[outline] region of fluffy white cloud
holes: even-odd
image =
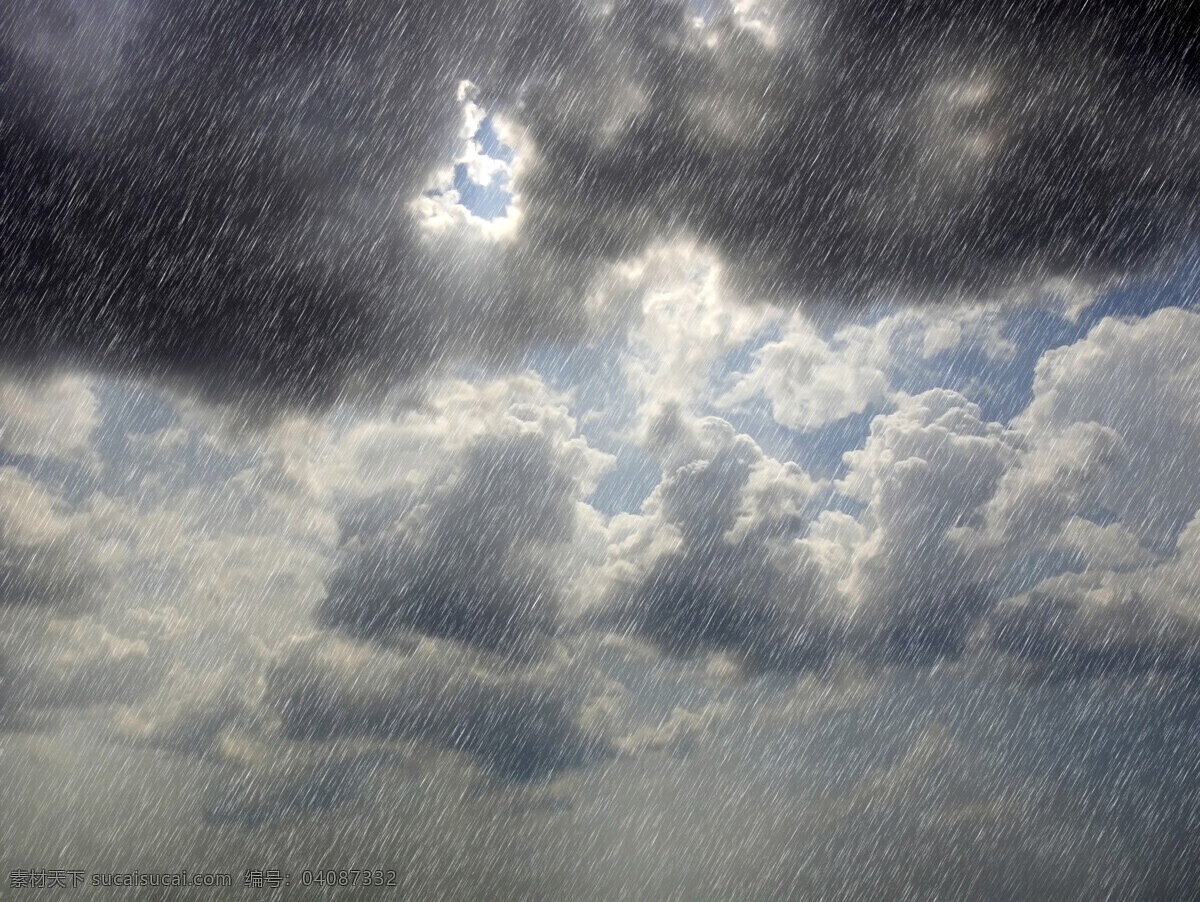
[[[852,647],[909,662],[962,654],[974,630],[1015,585],[1041,581],[1035,590],[1005,604],[989,628],[995,644],[1027,658],[1076,655],[1081,666],[1148,668],[1145,654],[1175,668],[1194,641],[1188,617],[1190,550],[1183,544],[1172,553],[1173,541],[1198,508],[1193,450],[1199,437],[1195,399],[1200,377],[1195,349],[1200,316],[1180,310],[1163,310],[1137,322],[1105,320],[1080,342],[1047,353],[1038,366],[1032,403],[1009,427],[983,421],[978,407],[952,392],[937,390],[898,399],[896,412],[875,418],[866,446],[845,456],[848,471],[837,488],[866,507],[858,516],[827,510],[815,521],[807,540],[826,573],[838,580],[850,610]]]
[[[983,516],[985,523],[979,541],[988,545],[991,552],[1002,554],[1007,560],[1026,550],[1051,546],[1058,541],[1063,530],[1082,512],[1099,511],[1098,490],[1125,464],[1127,449],[1120,435],[1110,428],[1091,422],[1070,424],[1060,432],[1031,441],[1022,434],[1022,455],[1000,483]]]
[[[85,596],[101,595],[111,582],[113,569],[121,557],[121,549],[104,530],[106,519],[103,513],[95,510],[72,511],[62,498],[13,467],[2,467],[0,471],[0,606],[36,605],[66,609],[88,600]]]
[[[982,513],[1005,473],[1020,456],[1020,436],[1000,424],[983,421],[979,407],[950,391],[935,390],[901,400],[897,412],[874,419],[866,446],[845,456],[849,471],[838,488],[866,506],[860,518],[861,534],[842,532],[859,541],[851,553],[850,572],[842,586],[852,610],[852,629],[885,657],[919,661],[960,652],[975,619],[987,610],[997,572],[981,569],[963,535],[981,524]]]
[[[891,389],[885,369],[889,361],[888,335],[878,328],[856,326],[843,328],[828,343],[807,319],[796,315],[790,320],[782,338],[766,345],[755,353],[755,366],[722,401],[730,406],[760,394],[770,401],[775,420],[791,429],[803,430],[819,428],[825,424],[885,403],[890,399]]]
[[[1032,404],[1014,423],[1038,442],[1050,441],[1083,423],[1111,429],[1125,446],[1124,460],[1096,489],[1096,501],[1115,514],[1128,530],[1150,544],[1169,546],[1200,507],[1200,481],[1196,477],[1196,450],[1200,441],[1200,314],[1168,307],[1132,323],[1109,317],[1094,327],[1085,340],[1047,353],[1037,365]]]
[[[460,146],[452,162],[432,175],[428,189],[407,205],[428,241],[437,245],[451,238],[455,244],[466,246],[483,242],[507,242],[515,239],[520,220],[520,199],[516,192],[517,178],[524,163],[532,154],[532,148],[525,147],[510,162],[489,155],[475,137],[488,114],[478,105],[479,88],[469,81],[460,81],[455,94],[463,112],[459,134]],[[505,188],[511,196],[504,214],[493,218],[480,217],[464,204],[459,192],[455,187],[456,171],[463,166],[468,180],[475,186]],[[501,120],[492,119],[503,135],[502,141],[510,147],[522,145],[518,131]]]
[[[886,316],[869,325],[854,324],[841,327],[827,340],[813,321],[800,313],[789,316],[780,339],[769,342],[755,352],[753,366],[719,402],[724,406],[735,406],[759,395],[769,401],[775,421],[793,430],[812,430],[863,411],[892,404],[898,395],[891,385],[896,372],[914,360],[926,359],[963,346],[977,348],[993,358],[1010,354],[1014,347],[1002,337],[1003,316],[994,306],[966,306],[957,308],[908,310]]]
[[[635,259],[621,263],[600,278],[587,306],[598,341],[624,344],[621,363],[627,385],[639,408],[639,429],[675,406],[687,410],[707,397],[723,356],[741,347],[782,316],[778,310],[765,305],[753,306],[734,296],[723,280],[721,262],[715,254],[693,244],[678,242],[655,247]]]
[[[98,403],[87,378],[74,375],[58,375],[35,379],[0,379],[0,448],[12,454],[42,457],[79,458],[88,456],[90,435],[99,422]]]
[[[1021,555],[1063,553],[1075,558],[1069,572],[1048,572],[1036,587],[1002,605],[989,629],[993,644],[1019,657],[1078,673],[1193,669],[1200,649],[1194,606],[1197,567],[1195,515],[1200,508],[1195,449],[1200,438],[1200,353],[1200,315],[1178,309],[1164,309],[1138,321],[1102,320],[1083,341],[1047,353],[1037,367],[1034,400],[1015,423],[1027,432],[1028,452],[1004,480],[986,512],[979,546],[1000,561],[1012,561]]]
[[[590,493],[610,462],[610,457],[589,447],[571,413],[572,396],[552,389],[534,372],[521,372],[486,381],[447,380],[434,386],[415,404],[405,396],[390,416],[386,411],[357,419],[321,447],[319,440],[315,445],[319,457],[310,464],[316,468],[316,478],[335,494],[349,498],[364,497],[390,490],[416,490],[449,461],[486,435],[533,431],[543,435],[561,449],[562,460],[585,495]]]

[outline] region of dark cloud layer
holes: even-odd
[[[1200,673],[1200,657],[1197,652],[1195,623],[1173,616],[1134,594],[1113,603],[1110,610],[1089,616],[1080,604],[1034,592],[1023,602],[1002,605],[989,624],[992,646],[1021,660],[1035,664],[1051,677],[1091,677],[1159,672],[1194,681]]]
[[[904,6],[829,2],[767,7],[760,22],[773,41],[728,15],[694,28],[686,6],[620,4],[594,35],[572,75],[533,93],[525,113],[543,161],[525,184],[531,239],[580,253],[627,254],[658,234],[684,231],[719,248],[748,286],[845,302],[891,292],[934,301],[949,294],[995,291],[1060,275],[1101,279],[1156,262],[1191,236],[1195,215],[1196,34],[1181,5],[912,3]],[[588,70],[606,73],[601,82],[581,77]]]
[[[398,655],[388,652],[377,654],[335,644],[327,646],[299,646],[275,665],[268,674],[268,699],[281,716],[283,735],[290,740],[328,740],[347,736],[424,740],[433,746],[469,754],[491,773],[511,780],[528,780],[605,760],[614,754],[607,739],[579,725],[573,711],[579,700],[561,679],[551,680],[519,672],[493,673],[468,667],[450,657],[428,654]]]
[[[68,0],[19,0],[0,17],[0,218],[5,356],[11,364],[60,360],[184,381],[221,400],[298,403],[328,401],[344,388],[402,378],[427,367],[444,342],[446,295],[491,302],[498,288],[470,285],[435,256],[424,254],[405,206],[452,147],[460,116],[453,97],[457,79],[474,75],[502,85],[509,61],[525,61],[525,74],[554,57],[558,4],[476,5],[457,11],[435,3],[72,2]]]
[[[270,405],[317,402],[419,373],[449,352],[490,353],[579,330],[578,299],[598,266],[680,231],[718,248],[750,288],[848,301],[891,290],[928,299],[1072,274],[1099,279],[1157,262],[1189,239],[1196,223],[1195,32],[1185,4],[916,3],[902,7],[830,2],[764,9],[758,20],[719,4],[701,26],[686,3],[596,5],[546,0],[453,8],[431,3],[269,3],[17,0],[0,17],[0,279],[6,360],[33,365],[64,361],[183,382],[217,399]],[[427,246],[406,206],[448,158],[459,122],[453,91],[461,77],[477,81],[489,106],[527,129],[536,150],[522,179],[522,235],[509,246],[462,254]]]

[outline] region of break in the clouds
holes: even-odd
[[[0,11],[0,779],[2,866],[172,870],[243,866],[396,868],[398,894],[423,898],[1190,898],[1196,895],[1197,674],[1200,670],[1200,330],[1196,275],[1196,32],[1186,4],[733,2],[291,3],[17,0]]]

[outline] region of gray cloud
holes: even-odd
[[[568,768],[586,766],[612,756],[609,740],[581,726],[574,711],[583,700],[559,672],[496,671],[470,666],[451,649],[426,645],[408,655],[327,641],[297,644],[270,668],[267,679],[267,699],[282,719],[282,735],[290,739],[327,741],[339,737],[356,736],[427,741],[435,747],[469,754],[487,771],[511,780],[531,780]]]
[[[319,622],[363,637],[387,637],[407,630],[457,640],[483,648],[524,657],[556,631],[560,601],[556,576],[539,551],[569,541],[575,529],[575,502],[580,490],[561,453],[548,436],[534,432],[482,436],[463,452],[457,469],[444,484],[406,501],[389,492],[371,499],[347,516],[348,535],[343,561],[327,582],[328,593],[318,611]]]
[[[1072,677],[1125,676],[1149,673],[1171,674],[1193,680],[1200,674],[1200,626],[1194,617],[1183,615],[1131,588],[1119,589],[1103,603],[1089,602],[1078,589],[1073,592],[1063,587],[1056,593],[1045,589],[1036,590],[1021,599],[1003,603],[988,622],[991,646],[1035,667],[1034,673],[1051,678]]]
[[[169,655],[163,645],[143,637],[119,635],[90,618],[48,621],[38,617],[32,622],[7,623],[0,631],[0,728],[20,728],[31,725],[54,725],[61,713],[92,707],[136,702],[151,693],[167,676]]]
[[[1200,588],[1200,520],[1194,520],[1183,532],[1174,551],[1146,565],[1122,567],[1114,555],[1098,555],[1095,563],[1079,572],[1067,572],[1045,579],[1029,591],[1002,603],[986,623],[986,636],[991,646],[1031,665],[1034,672],[1053,678],[1159,673],[1193,682],[1200,673],[1200,621],[1194,600]]]
[[[617,520],[606,567],[610,581],[598,621],[616,630],[630,631],[677,656],[726,651],[752,668],[791,669],[819,666],[832,651],[834,628],[828,605],[828,588],[807,548],[797,541],[807,524],[806,508],[815,487],[798,467],[769,459],[753,441],[718,419],[693,422],[677,417],[667,432],[673,437],[667,459],[686,451],[684,464],[667,468],[667,475],[644,504],[642,516]]]
[[[379,764],[377,757],[361,756],[324,762],[295,773],[289,770],[281,777],[262,779],[251,773],[245,774],[222,792],[209,806],[204,814],[204,820],[211,825],[254,828],[277,821],[324,813],[359,800],[364,792],[373,771]]]
[[[266,732],[263,714],[259,709],[260,690],[256,693],[247,672],[227,671],[192,672],[177,668],[159,693],[126,712],[115,724],[115,734],[127,742],[182,755],[220,759],[237,759],[237,753],[225,747],[224,741],[235,732],[248,736],[251,742]],[[243,660],[241,669],[253,673]]]
[[[93,520],[88,514],[70,511],[56,494],[13,467],[2,467],[0,471],[0,607],[33,606],[69,610],[78,608],[88,595],[101,593],[112,578],[104,564]]]

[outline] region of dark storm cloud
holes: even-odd
[[[429,172],[451,152],[460,117],[453,97],[457,79],[475,76],[503,88],[512,65],[529,75],[568,47],[559,3],[475,4],[459,9],[425,2],[183,2],[19,0],[0,14],[0,274],[6,362],[44,365],[57,361],[182,381],[219,400],[298,403],[327,401],[344,388],[404,377],[425,368],[451,338],[441,309],[448,293],[460,302],[504,308],[497,285],[480,285],[423,251],[405,204],[422,191]]]
[[[465,451],[457,473],[426,497],[403,501],[390,492],[372,500],[347,517],[345,559],[327,582],[328,593],[318,612],[319,622],[359,636],[381,638],[410,631],[456,640],[485,649],[520,656],[531,654],[557,627],[559,595],[555,579],[537,550],[568,541],[574,532],[576,483],[547,436],[526,431],[515,435],[482,437]]]
[[[494,353],[536,339],[577,333],[579,298],[597,266],[680,231],[718,248],[752,289],[854,300],[892,289],[916,297],[989,290],[1057,274],[1101,278],[1157,261],[1191,237],[1196,213],[1195,34],[1184,4],[910,4],[902,8],[830,2],[768,8],[757,21],[721,6],[699,27],[686,3],[619,3],[614,9],[552,0],[454,7],[429,2],[189,2],[17,0],[0,13],[0,279],[6,360],[34,366],[62,361],[181,382],[213,398],[263,404],[318,402],[421,372],[448,353]],[[453,93],[460,77],[478,82],[488,107],[527,128],[535,149],[520,183],[522,237],[506,248],[463,255],[427,247],[406,207],[449,155],[459,121]]]
[[[762,3],[757,25],[734,12],[695,26],[689,5],[625,3],[606,16],[572,72],[530,89],[523,112],[541,159],[522,185],[529,239],[569,254],[627,255],[661,234],[683,232],[718,249],[747,288],[845,302],[893,292],[907,298],[934,300],[958,293],[990,293],[1060,275],[1099,280],[1157,262],[1187,242],[1196,227],[1196,31],[1182,4],[922,3]]]
[[[609,741],[577,723],[574,710],[580,701],[560,674],[541,675],[521,671],[495,672],[467,666],[448,649],[420,650],[408,656],[334,642],[301,644],[275,664],[268,674],[268,700],[281,717],[284,738],[299,740],[327,740],[349,736],[418,740],[472,756],[484,769],[507,779],[528,780],[549,775],[559,770],[593,764],[614,755]]]

